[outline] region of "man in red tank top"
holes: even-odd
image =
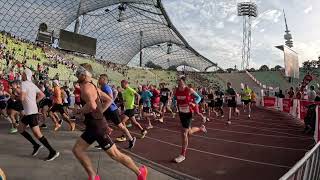
[[[199,95],[191,88],[186,87],[185,78],[183,77],[179,79],[178,83],[178,87],[175,92],[174,94],[177,101],[178,111],[179,109],[179,115],[182,127],[182,150],[180,155],[176,158],[173,160],[177,163],[179,163],[185,160],[187,147],[188,147],[188,136],[200,131],[205,133],[207,132],[205,126],[203,125],[200,127],[191,127],[192,117],[192,107],[194,107],[196,102],[197,103],[199,103],[201,99]],[[193,95],[195,98],[195,102],[194,104],[193,101]]]

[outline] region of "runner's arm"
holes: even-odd
[[[113,101],[112,96],[110,96],[99,89],[98,88],[98,92],[100,97],[103,102],[102,103],[101,112],[105,112],[111,105]]]
[[[198,104],[200,103],[201,99],[201,98],[196,91],[195,91],[191,88],[190,87],[190,92],[193,96],[194,94],[195,99],[195,103]]]

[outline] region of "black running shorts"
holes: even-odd
[[[19,112],[23,110],[23,106],[21,101],[20,100],[16,100],[14,101],[13,99],[9,99],[7,103],[7,110],[14,110]]]
[[[247,105],[252,102],[251,101],[250,99],[248,100],[243,100],[244,104]]]
[[[39,103],[39,108],[43,108],[45,106],[51,107],[52,105],[52,100],[47,98],[42,99]]]
[[[124,115],[125,115],[130,118],[134,116],[135,112],[135,109],[127,109],[126,111],[125,109]]]
[[[180,112],[179,115],[181,124],[184,129],[189,129],[191,126],[192,119],[192,115],[191,111],[190,113],[184,113]]]
[[[64,106],[61,104],[54,104],[50,110],[52,112],[60,112],[58,113],[62,114],[66,113],[64,109]]]
[[[149,107],[143,107],[143,112],[146,113],[151,113],[152,111],[153,110]]]
[[[228,100],[228,107],[233,107],[234,109],[237,105],[236,101],[234,100]]]
[[[107,128],[108,128],[105,120],[101,119],[97,120],[98,119],[90,119],[86,118],[85,121],[86,126],[85,130],[81,136],[81,137],[86,143],[90,145],[97,141],[100,147],[105,151],[111,148],[114,144],[113,142],[107,133]]]
[[[26,125],[27,125],[31,126],[29,127],[32,128],[39,125],[39,114],[30,114],[32,115],[27,115],[22,117],[21,122]]]
[[[8,104],[4,101],[0,101],[0,108],[1,110],[6,109],[7,105]]]
[[[113,111],[112,111],[108,109],[108,111],[107,109],[104,113],[104,115],[106,119],[111,121],[117,126],[121,123],[121,119],[120,117],[119,110],[117,109]]]

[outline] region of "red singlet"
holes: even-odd
[[[177,104],[180,112],[185,113],[190,113],[191,111],[190,102],[192,102],[192,97],[190,93],[190,89],[188,87],[184,87],[186,88],[182,91],[179,90],[179,88],[176,90],[175,95],[177,100]]]

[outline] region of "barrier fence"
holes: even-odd
[[[315,146],[308,152],[306,154],[301,160],[296,163],[294,167],[289,170],[286,174],[279,179],[280,180],[320,180],[320,142],[318,142],[316,146]]]
[[[294,167],[293,167],[282,177],[278,180],[320,180],[320,118],[319,113],[320,107],[319,109],[320,102],[312,102],[304,100],[293,99],[270,97],[262,97],[261,105],[267,108],[277,109],[278,110],[289,114],[295,118],[299,121],[304,121],[307,114],[309,104],[310,105],[315,105],[315,118],[314,139],[317,144],[311,149],[313,150],[308,151],[302,159],[296,163]]]

